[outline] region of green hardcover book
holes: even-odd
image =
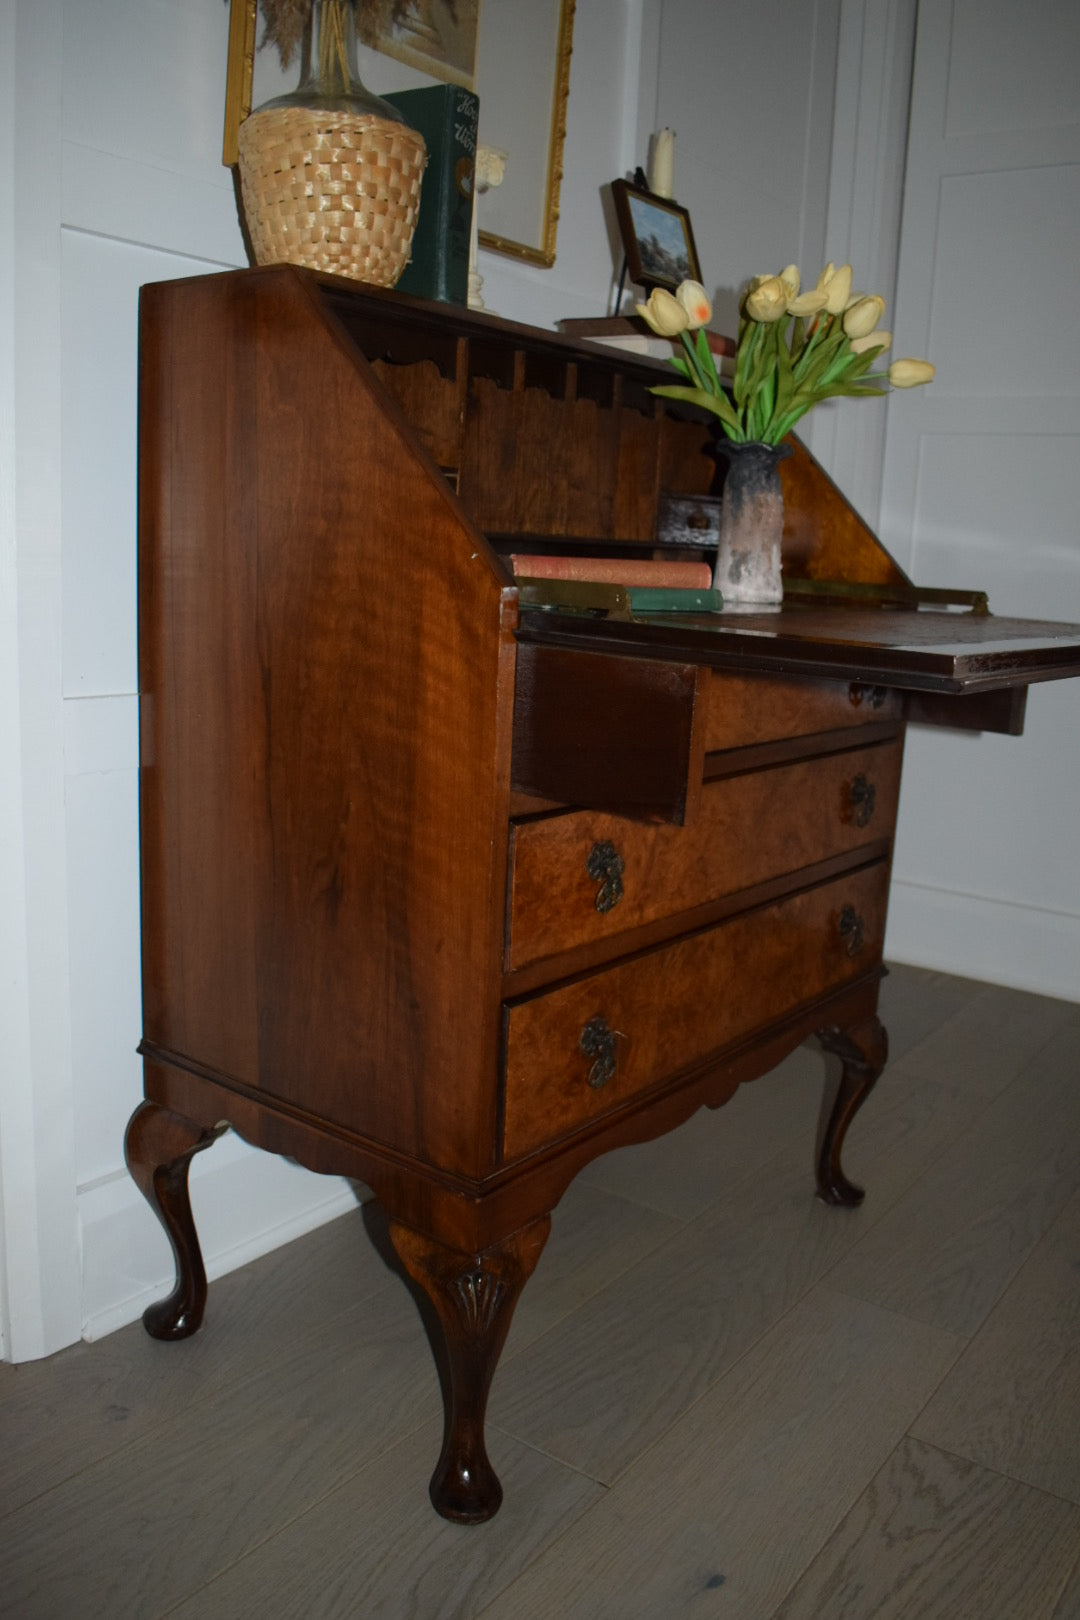
[[[391,93],[383,98],[399,109],[408,124],[424,138],[429,157],[422,181],[419,214],[410,259],[396,285],[398,290],[420,297],[467,305],[468,276],[479,100],[475,94],[455,85],[442,84],[425,88]]]
[[[689,589],[673,587],[629,587],[627,591],[631,615],[650,615],[660,613],[717,613],[723,610],[723,593],[714,589]]]

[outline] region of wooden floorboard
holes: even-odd
[[[441,1438],[441,1424],[433,1420],[371,1463],[335,1492],[173,1611],[177,1620],[332,1620],[342,1617],[408,1616],[415,1620],[460,1620],[473,1616],[560,1538],[602,1493],[602,1488],[494,1429],[489,1436],[489,1450],[507,1495],[498,1516],[482,1530],[448,1524],[430,1509],[426,1486]]]
[[[973,1334],[1080,1183],[1080,1135],[1077,1131],[1077,1077],[1080,1072],[1080,1018],[1073,1018],[1042,1049],[1039,1056],[989,1106],[959,1141],[934,1161],[909,1190],[838,1265],[829,1282],[882,1305],[960,1333]]]
[[[197,1408],[210,1390],[221,1394],[258,1379],[307,1344],[317,1347],[335,1320],[382,1291],[397,1293],[399,1286],[367,1238],[360,1210],[222,1279],[211,1287],[204,1327],[194,1338],[174,1345],[154,1340],[136,1323],[95,1344],[81,1344],[47,1360],[7,1368],[0,1405],[0,1513],[12,1510],[161,1426]]]
[[[136,1326],[38,1364],[0,1368],[0,1618],[46,1620],[69,1613],[155,1620],[290,1620],[480,1620],[697,1620],[1080,1620],[1080,1007],[900,967],[882,986],[892,1060],[851,1130],[844,1163],[868,1194],[858,1211],[828,1210],[813,1199],[809,1164],[825,1063],[808,1047],[715,1113],[703,1112],[672,1137],[599,1160],[568,1191],[513,1325],[492,1395],[489,1446],[507,1494],[491,1525],[467,1530],[440,1521],[426,1498],[440,1433],[437,1377],[415,1303],[384,1260],[377,1214],[359,1211],[212,1285],[205,1329],[185,1344],[155,1344]]]
[[[900,1440],[937,1381],[953,1363],[960,1347],[954,1336],[825,1290],[816,1290],[771,1331],[652,1447],[638,1456],[614,1488],[484,1615],[484,1620],[517,1620],[522,1615],[550,1613],[564,1620],[592,1620],[598,1616],[636,1620],[718,1613],[754,1620],[768,1616]]]
[[[1068,1580],[1080,1543],[1080,1511],[1073,1504],[908,1438],[899,1445],[777,1613],[776,1620],[939,1620],[945,1616],[970,1616],[972,1620],[1013,1620],[1051,1613]]]
[[[505,1367],[494,1387],[490,1411],[494,1421],[552,1455],[606,1483],[612,1483],[642,1449],[652,1444],[819,1279],[857,1238],[862,1212],[830,1210],[813,1198],[803,1153],[684,1229]]]
[[[1032,1254],[913,1427],[914,1435],[947,1450],[1080,1504],[1080,1438],[1076,1422],[1080,1407],[1080,1198],[1078,1192]]]

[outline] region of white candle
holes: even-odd
[[[665,127],[656,133],[653,139],[652,161],[650,170],[649,183],[651,191],[664,198],[674,198],[674,151],[675,133],[670,127]]]

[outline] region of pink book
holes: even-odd
[[[700,562],[657,560],[648,558],[631,559],[612,557],[552,556],[514,554],[510,559],[515,574],[520,577],[570,580],[628,586],[709,589],[712,582],[712,570],[709,564]]]

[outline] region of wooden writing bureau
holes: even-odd
[[[577,1171],[600,1152],[670,1130],[702,1105],[718,1106],[812,1035],[842,1060],[838,1093],[817,1152],[818,1192],[834,1204],[861,1198],[839,1166],[843,1134],[885,1062],[886,1040],[876,1012],[905,719],[1019,732],[1027,682],[1080,673],[1080,629],[914,607],[908,581],[800,446],[786,465],[785,575],[799,595],[778,614],[629,619],[524,608],[500,553],[572,544],[652,549],[662,520],[668,541],[702,541],[715,465],[708,422],[648,394],[667,369],[622,353],[285,267],[151,285],[142,292],[140,383],[140,654],[145,1096],[127,1131],[128,1166],[167,1230],[178,1261],[176,1291],[144,1317],[152,1335],[181,1338],[200,1326],[207,1289],[186,1188],[190,1159],[229,1125],[257,1146],[368,1184],[382,1204],[400,1261],[430,1299],[445,1337],[447,1431],[430,1492],[440,1514],[466,1521],[487,1519],[502,1499],[482,1435],[487,1391],[518,1295],[540,1256],[554,1206]]]

